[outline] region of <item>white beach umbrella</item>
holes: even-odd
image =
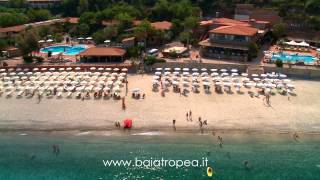
[[[172,84],[174,85],[178,85],[180,83],[177,81],[173,81]]]
[[[222,82],[218,81],[214,83],[216,84],[214,85],[222,85]]]
[[[183,72],[184,77],[185,76],[187,76],[191,73],[187,72]]]
[[[183,68],[183,71],[189,71],[189,68]]]
[[[222,69],[219,71],[223,72],[227,72],[227,70],[226,69]]]
[[[231,69],[232,74],[233,73],[237,73],[238,71],[238,69]]]
[[[96,67],[90,67],[89,69],[92,71],[96,70]]]
[[[179,75],[180,73],[176,71],[172,73],[175,75]]]
[[[171,68],[165,68],[165,71],[171,71]]]
[[[61,71],[65,71],[65,68],[60,68],[57,70]]]
[[[235,83],[234,86],[237,87],[242,87],[243,84],[241,83]]]
[[[113,89],[113,91],[118,92],[120,92],[120,87],[119,86],[115,86]]]
[[[223,72],[225,73],[221,73],[222,78],[224,76],[229,76],[229,73]]]
[[[24,72],[19,72],[17,75],[21,76],[24,75]]]
[[[168,76],[172,73],[170,72],[166,72],[168,71],[164,72],[164,75]]]
[[[241,76],[246,77],[249,75],[246,73],[241,73]]]
[[[39,68],[33,68],[33,71],[39,71]]]
[[[49,71],[55,71],[55,68],[50,68]]]
[[[210,82],[203,82],[203,85],[208,86],[212,85],[211,84]]]
[[[80,67],[76,67],[75,70],[78,71],[82,69]]]
[[[162,71],[162,68],[156,68],[156,71]]]
[[[181,68],[174,68],[175,71],[181,71]]]
[[[267,74],[261,74],[260,76],[264,78],[268,77],[267,76]]]
[[[161,72],[155,72],[155,75],[161,75]]]
[[[121,69],[118,68],[114,68],[113,71],[119,71]]]
[[[258,81],[260,81],[260,78],[253,78],[253,80],[257,82]]]
[[[256,74],[253,74],[250,76],[254,77],[258,77],[260,75]]]
[[[212,77],[219,76],[219,73],[215,72],[211,73],[211,75]]]
[[[16,68],[15,72],[16,71],[22,71],[22,68]]]
[[[12,72],[8,74],[11,76],[15,76],[16,74],[16,72]]]
[[[206,72],[208,70],[206,68],[202,68],[201,70],[202,72]]]
[[[160,82],[158,80],[154,79],[152,81],[153,84],[158,84]]]
[[[197,68],[193,68],[192,70],[193,72],[197,72],[199,70]]]
[[[106,71],[111,71],[113,69],[109,68],[105,68]]]
[[[126,68],[122,68],[121,71],[123,72],[127,72],[129,70]]]
[[[292,89],[292,88],[296,87],[292,84],[287,84],[287,87]]]
[[[194,72],[193,71],[192,76],[199,76],[199,73],[198,72]]]
[[[72,69],[73,68],[69,67],[65,69],[68,71],[71,71]]]
[[[5,69],[0,69],[0,72],[5,72],[7,70]]]
[[[240,74],[236,73],[231,73],[231,76],[235,77],[233,76],[238,76]]]
[[[203,72],[202,71],[201,76],[208,76],[208,73],[207,72]]]
[[[211,72],[217,72],[219,70],[215,69],[210,69]]]
[[[282,78],[287,78],[287,75],[283,74],[280,74],[279,77]]]
[[[283,82],[286,83],[290,83],[292,81],[289,79],[283,79]]]

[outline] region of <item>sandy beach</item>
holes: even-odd
[[[264,104],[262,96],[253,98],[249,96],[247,89],[242,88],[243,94],[237,94],[234,90],[234,94],[218,94],[214,92],[211,94],[205,94],[202,87],[200,94],[190,93],[186,97],[172,91],[172,87],[165,97],[161,97],[160,92],[153,92],[151,83],[152,79],[152,75],[129,75],[128,80],[129,92],[126,98],[126,104],[127,108],[124,112],[121,107],[121,101],[100,99],[96,100],[90,99],[82,101],[74,97],[71,99],[63,98],[59,99],[55,97],[51,98],[44,97],[39,104],[36,97],[29,99],[25,97],[17,98],[14,96],[10,98],[0,97],[0,130],[106,130],[115,129],[114,125],[115,121],[121,121],[126,118],[132,118],[134,121],[134,129],[141,130],[172,130],[172,120],[176,119],[176,130],[199,131],[198,117],[201,116],[202,120],[207,120],[208,126],[203,127],[207,130],[238,130],[242,131],[281,132],[311,132],[320,133],[320,114],[319,110],[320,104],[320,90],[320,81],[315,81],[294,79],[296,96],[283,96],[277,93],[270,99],[271,103],[270,107]],[[131,98],[131,90],[135,88],[140,88],[146,95],[146,99],[142,99],[136,100]],[[186,112],[192,110],[193,121],[186,121]],[[124,95],[124,88],[121,93]]]

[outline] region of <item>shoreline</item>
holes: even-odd
[[[216,133],[237,134],[275,134],[273,135],[280,134],[288,134],[295,133],[313,135],[320,135],[320,131],[294,131],[286,130],[288,131],[282,130],[266,130],[260,129],[252,130],[246,129],[248,130],[242,129],[216,129],[204,128],[203,133],[198,129],[194,129],[186,127],[181,127],[174,131],[172,128],[143,128],[124,129],[122,128],[118,129],[114,128],[103,128],[85,127],[80,128],[49,128],[43,129],[21,128],[0,128],[0,133],[13,133],[18,132],[41,133],[60,133],[64,134],[64,133],[68,134],[69,133],[76,132],[80,133],[89,132],[93,134],[97,133],[106,132],[115,132],[118,134],[126,134],[125,132],[137,133],[156,132],[167,134],[179,134],[183,133],[192,134],[211,134],[212,132]]]

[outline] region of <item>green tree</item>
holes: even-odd
[[[284,36],[285,32],[285,28],[284,24],[280,23],[279,24],[275,24],[273,28],[273,33],[276,39],[278,39]]]
[[[146,21],[142,21],[134,30],[134,35],[138,40],[143,41],[144,41],[145,47],[147,47],[147,39],[153,35],[155,34],[155,29],[151,26],[150,22]]]
[[[191,33],[186,31],[184,31],[180,33],[179,36],[179,40],[184,44],[189,44],[190,43]]]
[[[83,24],[79,24],[78,27],[78,33],[77,34],[81,36],[85,36],[89,34],[90,30],[90,28],[87,24],[81,23]]]
[[[25,7],[26,3],[26,0],[10,0],[8,4],[9,4],[10,7],[17,8],[21,8]]]
[[[30,20],[34,22],[39,21],[44,21],[50,19],[52,15],[51,14],[49,10],[43,9],[31,9],[27,11],[27,15]]]
[[[36,31],[33,29],[23,32],[19,35],[17,40],[19,49],[22,51],[23,55],[30,55],[34,51],[38,50],[39,48],[39,43],[38,45],[39,37],[37,31]]]
[[[259,48],[257,44],[255,43],[250,43],[248,47],[249,48],[248,57],[249,61],[250,61],[254,58],[256,58],[258,54],[258,50]]]
[[[4,12],[6,13],[0,13],[0,27],[5,27],[18,25],[23,24],[28,22],[30,20],[27,17],[22,14],[18,13],[10,13]]]
[[[88,0],[79,0],[79,4],[77,8],[78,15],[79,14],[81,14],[88,11],[89,3],[88,5]]]

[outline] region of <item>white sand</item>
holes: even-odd
[[[247,94],[247,90],[243,88],[244,94],[217,94],[214,92],[208,96],[202,92],[198,94],[190,93],[188,98],[172,92],[172,88],[170,88],[170,92],[166,93],[166,97],[161,97],[160,92],[152,92],[151,84],[152,76],[146,75],[133,75],[129,77],[129,91],[134,88],[141,88],[146,94],[146,100],[136,100],[131,98],[131,91],[126,98],[127,110],[123,111],[121,108],[121,101],[110,100],[93,100],[93,99],[82,101],[78,99],[58,99],[55,97],[51,99],[43,98],[39,104],[36,97],[29,99],[24,97],[18,100],[14,95],[12,98],[0,97],[0,129],[15,129],[50,130],[55,129],[59,130],[70,129],[114,129],[114,121],[121,121],[125,118],[132,118],[134,121],[134,129],[152,130],[163,129],[172,130],[172,118],[177,120],[176,126],[178,130],[199,130],[197,118],[201,116],[203,120],[207,119],[208,125],[205,129],[264,131],[289,131],[320,132],[320,81],[294,80],[297,96],[290,96],[290,102],[287,96],[276,95],[271,97],[271,108],[264,105],[262,98],[252,98]],[[191,109],[193,113],[193,122],[186,121],[186,112]]]

